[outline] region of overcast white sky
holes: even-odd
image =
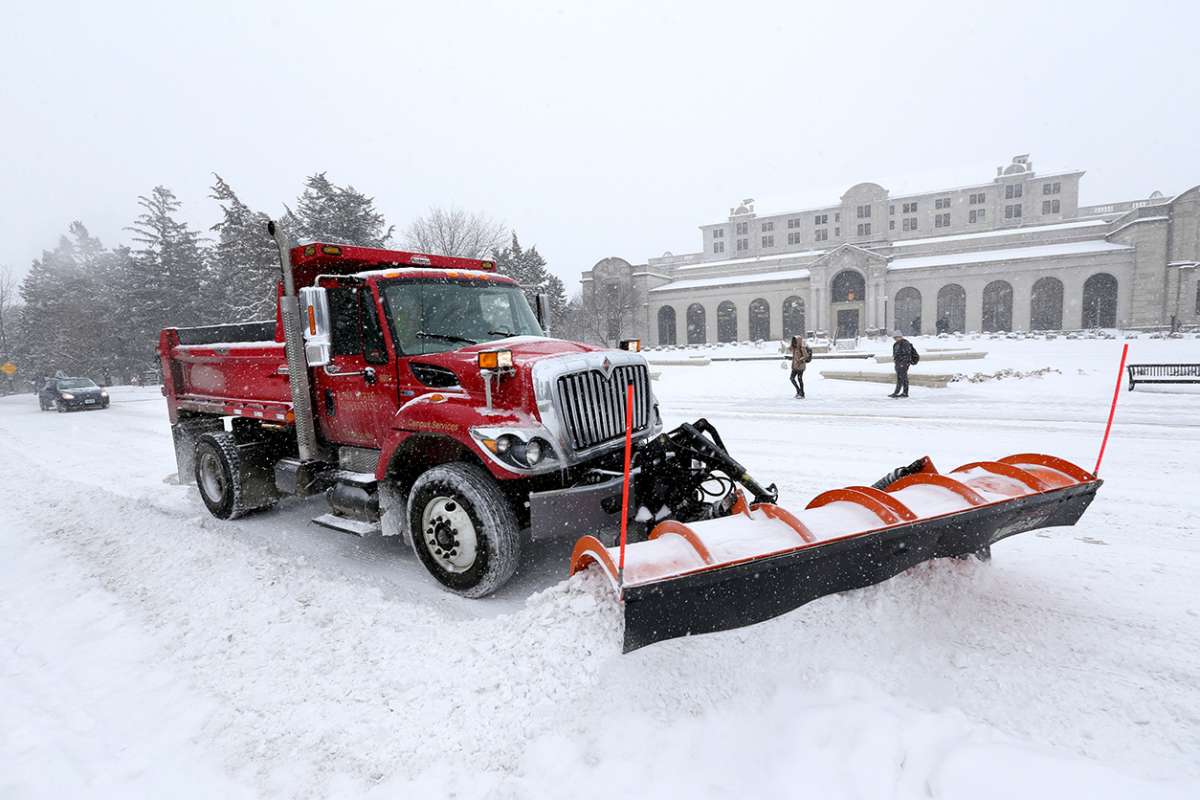
[[[5,2],[1,51],[0,260],[21,272],[77,218],[110,245],[128,237],[121,229],[137,215],[136,197],[163,183],[177,192],[193,225],[207,229],[220,213],[206,195],[213,170],[224,176],[252,206],[274,212],[297,195],[304,177],[316,170],[366,191],[399,229],[431,205],[455,205],[489,214],[516,228],[526,245],[535,243],[574,292],[581,271],[607,255],[631,259],[699,249],[698,225],[722,219],[741,197],[755,197],[761,213],[833,203],[850,184],[871,179],[894,191],[934,189],[988,178],[1015,153],[1031,153],[1037,169],[1085,168],[1081,201],[1095,203],[1179,191],[1200,182],[1200,3],[1190,2],[801,2],[383,2]]]

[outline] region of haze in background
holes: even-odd
[[[573,293],[581,271],[608,254],[634,259],[699,248],[698,224],[720,220],[740,198],[755,197],[761,213],[828,204],[858,180],[874,180],[899,193],[986,179],[1015,153],[1032,153],[1035,169],[1086,168],[1080,202],[1087,204],[1178,192],[1200,181],[1200,89],[1195,54],[1200,7],[1193,3],[829,3],[652,3],[619,1],[599,3],[24,3],[5,10],[0,171],[0,259],[19,274],[77,218],[110,247],[129,238],[122,229],[137,215],[136,197],[163,183],[176,192],[192,225],[205,229],[220,217],[207,189],[218,171],[250,205],[273,213],[295,198],[306,175],[318,171],[370,193],[398,230],[432,205],[456,205],[501,219],[538,247]]]

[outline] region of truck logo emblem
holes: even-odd
[[[612,366],[611,362],[606,355],[601,365],[604,374],[606,378],[611,377],[610,373],[611,373]]]

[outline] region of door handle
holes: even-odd
[[[352,370],[342,371],[334,364],[330,364],[323,368],[326,374],[331,377],[349,377],[362,376],[368,385],[374,385],[377,381],[377,371],[372,367],[366,367],[360,370]]]

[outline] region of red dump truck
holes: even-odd
[[[404,535],[425,567],[445,588],[473,598],[486,595],[512,577],[525,539],[577,535],[570,571],[594,566],[609,576],[624,607],[626,650],[673,637],[728,629],[774,617],[825,594],[877,583],[921,561],[946,556],[987,555],[993,542],[1031,528],[1075,523],[1101,484],[1095,476],[1055,456],[1020,454],[939,473],[925,457],[871,484],[826,491],[795,514],[775,505],[777,491],[756,481],[729,455],[718,432],[704,419],[665,432],[646,363],[635,340],[614,351],[548,337],[543,296],[532,310],[521,288],[490,262],[320,242],[292,247],[273,222],[269,230],[280,250],[281,277],[275,321],[162,330],[159,349],[180,481],[195,482],[206,508],[224,520],[269,507],[284,495],[324,495],[329,508],[314,522],[358,535]],[[628,551],[612,542],[623,521],[631,531]],[[631,502],[622,503],[627,480]]]

